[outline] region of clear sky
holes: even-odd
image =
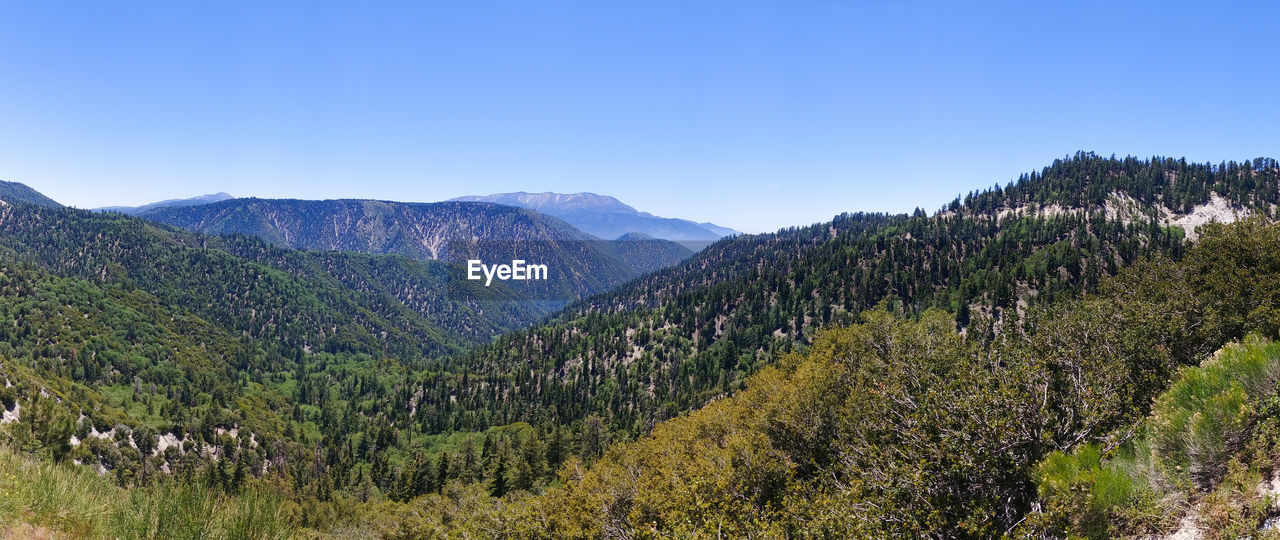
[[[1280,156],[1280,43],[1275,4],[1101,2],[1061,8],[1046,2],[985,3],[978,9],[956,3],[683,1],[601,2],[246,2],[0,2],[0,179],[24,182],[63,203],[81,207],[132,204],[224,191],[240,196],[319,198],[351,197],[419,201],[510,191],[588,191],[611,195],[654,214],[714,222],[752,232],[823,221],[842,211],[936,209],[958,193],[1002,183],[1080,149],[1106,154],[1169,155],[1202,162]]]

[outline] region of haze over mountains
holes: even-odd
[[[452,199],[456,201],[480,201],[528,208],[563,219],[583,231],[601,238],[613,239],[628,233],[640,233],[655,238],[677,241],[714,241],[726,236],[738,234],[736,230],[707,223],[697,223],[683,219],[658,217],[646,212],[641,212],[613,197],[588,193],[563,194],[550,192],[538,193],[515,192],[480,196],[468,196]]]
[[[451,199],[450,202],[485,202],[531,209],[540,213],[560,218],[582,231],[602,239],[611,240],[630,234],[633,239],[645,237],[691,243],[695,251],[710,242],[740,233],[736,230],[707,222],[700,223],[684,219],[660,217],[647,212],[641,212],[613,197],[591,193],[566,194],[549,192],[539,193],[516,192],[481,196],[468,196]],[[231,195],[221,192],[192,198],[166,200],[138,206],[116,206],[95,208],[94,211],[112,211],[135,216],[159,209],[197,206],[235,199]]]
[[[95,208],[94,211],[104,212],[109,211],[122,213],[130,215],[137,215],[157,208],[176,207],[195,206],[233,199],[234,197],[224,192],[220,192],[215,194],[209,194],[195,197],[180,199],[171,199],[143,205],[139,206],[114,206]]]

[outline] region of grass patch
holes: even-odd
[[[232,495],[204,486],[199,482],[182,482],[170,478],[147,488],[123,489],[88,468],[42,461],[0,446],[0,522],[8,523],[10,531],[46,529],[75,538],[204,539],[283,539],[296,537],[295,529],[290,522],[290,506],[279,490],[265,482],[252,483],[238,494]]]

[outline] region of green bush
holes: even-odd
[[[1109,531],[1109,519],[1116,509],[1129,503],[1135,492],[1134,483],[1129,474],[1115,464],[1102,464],[1100,449],[1096,445],[1088,444],[1079,448],[1073,453],[1054,452],[1038,465],[1035,474],[1039,496],[1049,514],[1059,516],[1059,522],[1055,528],[1072,530],[1090,538],[1107,538]]]
[[[1200,487],[1208,487],[1221,478],[1231,454],[1238,449],[1248,430],[1253,415],[1251,404],[1275,394],[1277,382],[1280,378],[1280,346],[1251,335],[1244,343],[1227,346],[1214,358],[1206,361],[1200,367],[1183,369],[1177,381],[1155,402],[1151,432],[1153,452],[1166,473],[1177,475],[1184,473]]]

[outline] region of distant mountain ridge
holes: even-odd
[[[559,219],[531,210],[504,205],[472,202],[409,203],[371,200],[312,200],[244,198],[196,206],[158,208],[142,213],[140,217],[204,234],[240,234],[256,236],[276,245],[300,249],[400,255],[420,260],[441,260],[461,264],[474,257],[491,262],[537,255],[552,263],[568,281],[550,288],[568,299],[601,292],[639,275],[678,263],[693,252],[671,241],[656,240],[620,242],[604,241],[586,234]]]
[[[138,206],[111,206],[92,209],[98,212],[117,212],[129,215],[138,215],[159,208],[194,206],[213,203],[233,199],[233,196],[224,192],[220,192],[184,199],[171,199]]]
[[[456,198],[451,201],[485,202],[527,208],[560,218],[587,233],[606,239],[614,239],[630,233],[640,233],[655,238],[676,241],[714,241],[726,236],[738,234],[736,230],[707,223],[697,223],[689,220],[656,216],[647,212],[641,212],[613,197],[588,192],[568,194],[549,192],[538,193],[516,192],[479,196],[468,196]]]

